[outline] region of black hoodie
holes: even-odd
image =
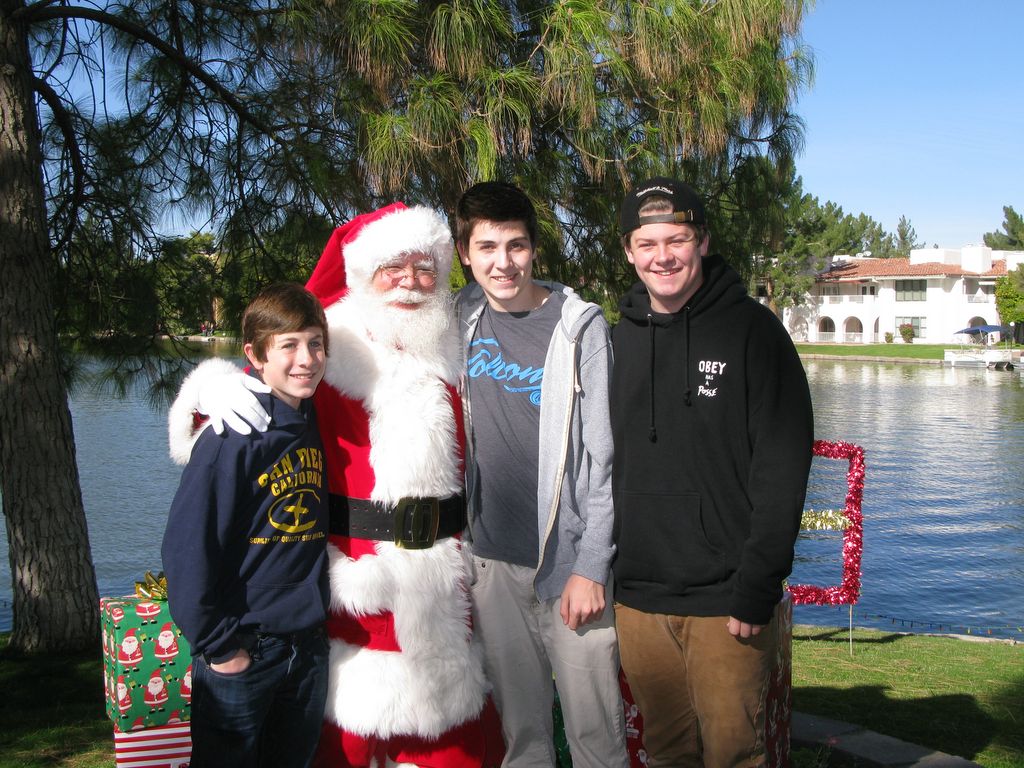
[[[616,600],[644,612],[702,616],[731,616],[750,624],[767,624],[792,566],[793,549],[801,518],[812,454],[813,424],[811,400],[804,370],[789,335],[772,312],[747,295],[738,274],[716,255],[702,261],[703,282],[684,308],[672,315],[653,312],[645,285],[638,283],[620,300],[621,320],[613,331],[614,356],[611,405],[615,452],[613,475],[617,556],[614,566]]]

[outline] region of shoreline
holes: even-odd
[[[860,355],[835,355],[816,353],[799,353],[800,359],[821,360],[832,360],[866,362],[884,362],[903,363],[941,366],[945,364],[945,360],[939,359],[913,358],[882,356]]]
[[[945,367],[949,364],[944,358],[926,358],[880,355],[854,354],[847,355],[812,352],[803,352],[797,351],[801,360],[817,360],[908,364]],[[234,345],[241,345],[241,339],[233,336],[204,336],[199,333],[172,337],[176,340],[200,345],[212,342]],[[169,335],[165,334],[160,338],[171,339]],[[798,344],[806,346],[808,342],[801,342]]]

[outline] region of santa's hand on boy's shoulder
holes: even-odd
[[[203,385],[199,392],[197,404],[199,412],[208,417],[211,428],[218,434],[223,434],[225,426],[240,434],[249,434],[253,428],[260,432],[266,431],[270,422],[270,417],[253,393],[270,393],[272,388],[255,377],[244,373],[230,373],[210,377]]]

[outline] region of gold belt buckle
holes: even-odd
[[[436,497],[424,498],[404,497],[395,505],[394,518],[394,542],[396,546],[406,549],[413,550],[430,548],[435,541],[439,525],[439,502]]]

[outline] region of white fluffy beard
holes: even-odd
[[[367,292],[350,290],[347,300],[354,308],[373,339],[382,345],[416,354],[436,354],[442,344],[442,338],[451,326],[453,316],[451,295],[446,291],[437,291],[430,293],[404,288],[395,288],[380,294],[371,288]],[[390,306],[395,303],[419,305],[417,309],[404,309]]]

